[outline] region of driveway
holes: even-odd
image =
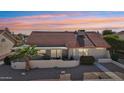
[[[124,80],[124,69],[119,67],[119,66],[116,65],[112,63],[103,63],[101,64],[112,72],[116,74],[118,76]]]
[[[91,72],[100,73],[104,73],[101,70],[94,65],[88,66],[89,65],[75,67],[73,68],[48,68],[36,69],[32,69],[32,70],[27,72],[24,70],[21,70],[13,69],[9,66],[5,65],[1,65],[0,68],[0,81],[21,81],[36,80],[41,80],[46,79],[44,80],[51,79],[59,79],[59,74],[60,76],[61,71],[65,71],[66,73],[70,73],[71,75],[71,80],[82,80],[86,79],[87,76],[84,76],[89,74],[86,73],[93,73]],[[22,75],[23,72],[26,72],[26,74],[27,75]],[[109,77],[108,76],[104,74],[105,77]],[[92,77],[92,75],[89,75],[90,76]]]

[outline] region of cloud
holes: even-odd
[[[0,18],[0,27],[9,27],[10,29],[11,30],[16,32],[20,31],[25,32],[23,31],[42,30],[72,30],[81,29],[79,28],[85,29],[96,30],[109,28],[111,29],[115,28],[113,29],[119,29],[124,27],[124,17],[100,17],[92,16],[84,17],[79,14],[75,14],[69,13],[71,14],[48,14],[32,16],[27,16],[12,18]]]

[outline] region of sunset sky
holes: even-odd
[[[8,27],[10,30],[16,33],[23,33],[28,34],[32,31],[64,31],[62,30],[74,31],[78,29],[92,30],[95,31],[101,31],[104,29],[112,29],[116,31],[119,31],[124,29],[124,12],[95,12],[73,11],[65,11],[67,12],[61,11],[25,11],[26,12],[20,11],[0,11],[0,28]]]

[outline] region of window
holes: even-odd
[[[38,53],[39,54],[41,55],[46,54],[46,50],[39,50]]]
[[[51,50],[51,57],[56,58],[58,58],[62,56],[62,50]]]
[[[57,50],[57,57],[61,57],[62,55],[62,51],[61,50]]]
[[[84,56],[88,55],[88,49],[79,49],[79,56],[86,55]]]
[[[83,50],[84,49],[79,49],[79,56],[80,56],[84,55]]]
[[[51,57],[53,57],[53,58],[57,56],[56,51],[57,50],[51,50]]]

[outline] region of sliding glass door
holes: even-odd
[[[62,56],[62,50],[56,49],[55,50],[51,50],[51,57],[54,58],[61,58]]]

